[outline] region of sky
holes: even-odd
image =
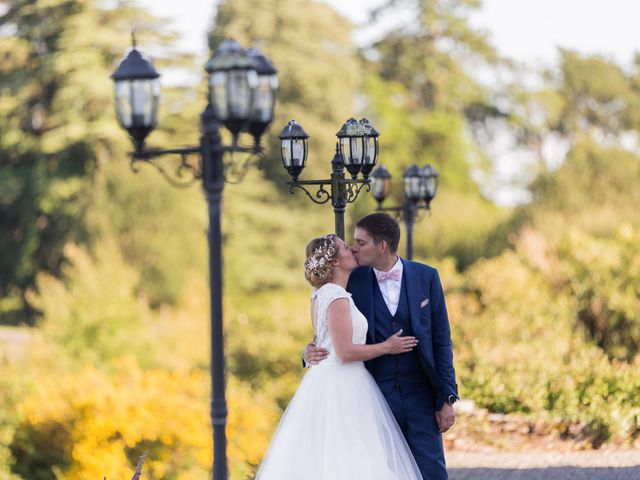
[[[488,31],[490,39],[499,52],[514,59],[531,64],[543,63],[551,64],[557,59],[557,47],[571,48],[584,53],[597,53],[611,57],[626,66],[631,63],[634,51],[640,50],[640,36],[637,31],[640,20],[640,2],[636,0],[484,0],[482,10],[472,18],[473,24]],[[186,50],[206,56],[206,30],[210,25],[214,6],[218,2],[211,0],[137,0],[139,4],[147,7],[156,13],[173,19],[174,25],[184,36],[181,46]],[[321,0],[331,5],[357,25],[365,22],[369,9],[380,4],[383,0]],[[362,32],[355,37],[356,41],[367,39],[370,32]],[[402,11],[398,13],[400,20]]]

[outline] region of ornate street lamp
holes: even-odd
[[[159,93],[158,74],[149,60],[143,57],[134,45],[112,76],[115,82],[117,116],[121,124],[129,133],[133,140],[135,149],[131,158],[132,169],[136,172],[135,163],[141,161],[154,165],[172,184],[186,186],[201,178],[209,212],[209,230],[208,235],[210,259],[209,265],[211,309],[211,421],[213,428],[213,480],[227,480],[226,436],[225,432],[227,409],[225,397],[225,366],[223,344],[222,299],[222,257],[221,212],[220,205],[225,181],[242,179],[253,160],[263,155],[259,139],[272,121],[278,83],[275,68],[256,48],[246,52],[236,41],[228,40],[222,43],[205,67],[209,75],[209,87],[208,104],[201,116],[201,134],[199,144],[192,147],[169,149],[145,149],[145,139],[157,124]],[[173,176],[152,161],[162,155],[178,155],[180,159]],[[223,125],[233,134],[233,145],[223,146],[219,125]],[[228,162],[224,157],[227,152],[247,153],[247,158],[238,166],[233,163],[233,155]],[[241,131],[248,131],[254,138],[254,146],[243,146],[238,143]],[[188,155],[198,155],[196,165],[187,161]],[[186,171],[189,175],[187,181],[181,180]]]
[[[281,143],[281,156],[284,167],[292,177],[293,181],[297,181],[298,177],[306,165],[308,153],[308,135],[300,125],[295,120],[291,120],[284,128],[279,136]]]
[[[159,75],[152,63],[141,54],[136,48],[135,36],[132,35],[132,48],[111,76],[115,83],[115,94],[117,114],[120,125],[127,130],[134,143],[136,150],[142,150],[146,136],[156,127],[160,92]]]
[[[303,190],[314,203],[321,204],[331,201],[334,212],[336,234],[344,240],[344,213],[347,203],[354,203],[363,187],[369,191],[371,181],[367,176],[377,161],[378,151],[378,134],[367,119],[356,120],[352,118],[345,123],[337,134],[338,140],[335,154],[332,161],[332,171],[330,179],[314,180],[299,180],[298,178],[306,164],[308,149],[308,136],[295,120],[290,121],[280,133],[282,162],[292,179],[288,182],[289,192],[293,194],[296,188]],[[313,195],[305,186],[319,186],[318,190]],[[344,172],[345,167],[351,175],[351,179],[346,178]],[[363,179],[356,178],[362,173]],[[329,190],[324,188],[329,185]]]
[[[431,165],[427,164],[421,170],[415,163],[405,171],[403,176],[404,196],[404,201],[401,206],[383,207],[383,203],[390,193],[391,183],[391,175],[384,166],[380,166],[372,173],[373,185],[373,195],[377,202],[379,211],[394,212],[397,218],[405,223],[407,242],[407,257],[410,261],[413,256],[413,225],[419,218],[420,210],[430,210],[430,204],[436,194],[438,173]]]
[[[209,101],[213,109],[214,114],[233,135],[235,143],[241,130],[246,128],[252,113],[258,82],[258,76],[255,57],[253,58],[234,40],[225,40],[207,63],[205,69],[209,75]]]

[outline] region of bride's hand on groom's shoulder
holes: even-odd
[[[309,365],[315,365],[327,358],[328,354],[328,350],[315,345],[316,338],[314,335],[313,341],[307,344],[303,352],[303,358],[305,362]]]

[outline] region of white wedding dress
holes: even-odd
[[[378,386],[361,361],[343,363],[336,355],[328,330],[327,311],[329,304],[340,297],[349,299],[353,330],[353,344],[366,344],[367,320],[356,307],[348,292],[339,285],[328,283],[314,292],[312,305],[315,321],[316,345],[327,349],[329,354],[327,358],[307,371],[296,393],[287,408],[274,435],[255,480],[420,480],[422,477],[400,429]]]

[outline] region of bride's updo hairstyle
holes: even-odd
[[[306,280],[315,288],[319,288],[332,280],[333,274],[333,262],[338,258],[338,249],[335,243],[336,234],[331,234],[313,239],[306,245],[305,276]]]

